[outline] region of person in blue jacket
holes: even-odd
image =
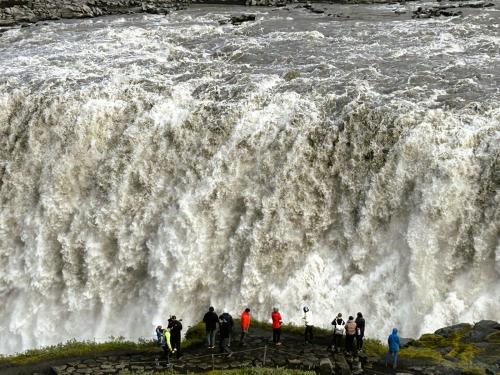
[[[393,358],[393,369],[396,369],[397,365],[397,359],[398,353],[400,349],[400,340],[398,335],[397,334],[398,331],[397,328],[394,328],[391,335],[388,338],[388,342],[389,350],[386,355],[385,364],[387,368],[391,355]]]

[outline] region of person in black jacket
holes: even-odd
[[[365,320],[361,312],[357,312],[357,317],[355,321],[357,327],[356,338],[357,349],[359,352],[362,348],[363,344],[363,340],[365,328]]]
[[[215,335],[218,321],[218,317],[216,313],[215,312],[213,307],[210,307],[208,312],[204,315],[203,321],[205,324],[206,328],[208,348],[211,349],[215,348]]]
[[[220,338],[219,343],[220,353],[227,353],[229,358],[232,354],[228,347],[229,345],[227,344],[234,324],[232,317],[229,313],[225,312],[219,316],[219,330]]]
[[[182,326],[181,320],[177,320],[176,316],[174,314],[169,321],[168,329],[169,327],[170,329],[171,339],[171,343],[172,347],[176,353],[176,355],[178,359],[182,356],[181,351],[181,331],[183,327]]]

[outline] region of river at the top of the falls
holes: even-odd
[[[347,317],[361,310],[367,321],[366,336],[384,338],[397,326],[402,336],[413,337],[448,324],[500,318],[500,265],[499,228],[500,46],[498,5],[482,9],[463,8],[462,17],[411,19],[411,12],[423,3],[381,5],[316,4],[326,12],[318,15],[294,4],[281,8],[199,5],[164,16],[145,14],[47,22],[0,33],[0,335],[0,354],[72,339],[152,336],[155,324],[164,324],[170,313],[184,318],[186,326],[198,321],[210,304],[237,315],[248,305],[255,319],[268,320],[273,306],[279,306],[285,321],[301,324],[301,308],[310,305],[316,325],[327,327],[338,311]],[[225,22],[232,14],[255,14],[257,20],[237,25]]]

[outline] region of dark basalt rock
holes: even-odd
[[[483,8],[490,7],[494,6],[494,3],[487,3],[482,2],[478,3],[464,4],[459,4],[458,7],[463,8]]]
[[[497,322],[489,320],[482,320],[474,325],[469,333],[465,339],[466,342],[474,343],[478,343],[484,341],[491,335],[496,334],[500,332],[500,324]]]
[[[256,18],[255,15],[242,15],[238,16],[232,16],[230,19],[231,24],[236,25],[238,25],[244,22],[255,21]]]
[[[470,324],[462,323],[446,327],[439,329],[434,332],[436,334],[444,337],[447,338],[451,337],[453,334],[462,330],[470,327]]]
[[[418,7],[413,13],[412,18],[431,18],[443,16],[447,17],[454,16],[458,16],[463,15],[461,11],[456,12],[445,10],[449,8],[447,7],[438,7],[426,8]]]

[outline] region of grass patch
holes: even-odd
[[[96,343],[92,341],[84,342],[73,340],[63,343],[57,345],[49,346],[39,349],[28,350],[22,353],[18,353],[11,356],[0,356],[0,365],[25,365],[44,361],[48,361],[63,358],[96,355],[100,355],[105,353],[122,351],[133,352],[145,352],[158,351],[158,345],[153,341],[143,341],[138,343],[117,339],[104,343]]]
[[[186,332],[184,339],[181,344],[182,349],[186,349],[192,347],[198,346],[203,344],[206,336],[206,331],[204,322],[200,322],[195,325],[190,327]]]
[[[366,354],[367,356],[372,357],[380,358],[384,356],[387,352],[388,350],[387,346],[383,345],[379,340],[371,339],[364,339],[363,342],[363,350]]]
[[[282,333],[286,333],[296,335],[304,335],[305,326],[296,325],[289,323],[281,325],[281,329]],[[255,328],[272,331],[272,324],[268,322],[264,322],[252,320],[250,324],[250,329]],[[334,333],[332,330],[324,329],[325,328],[313,327],[313,336],[330,336]],[[240,326],[240,319],[236,319],[234,320],[236,328]]]

